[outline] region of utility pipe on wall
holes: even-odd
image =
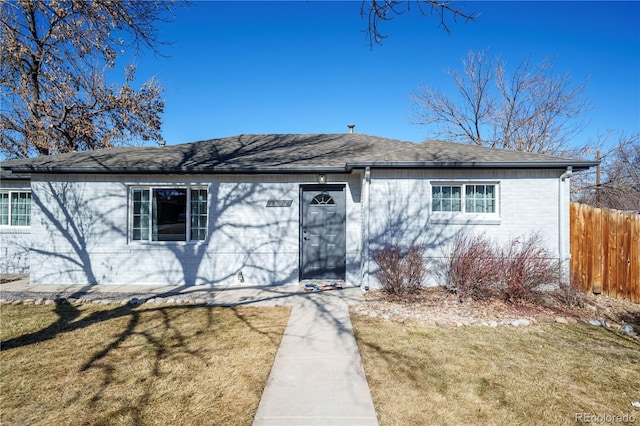
[[[362,249],[363,265],[363,279],[360,287],[365,291],[369,290],[370,261],[369,256],[370,256],[369,247],[370,241],[369,241],[370,195],[370,190],[371,174],[370,167],[366,167],[363,182],[363,197],[362,204],[363,224],[362,237],[363,245]]]
[[[567,219],[569,200],[565,198],[565,194],[570,183],[569,179],[573,176],[572,166],[568,166],[566,170],[559,178],[559,192],[558,196],[559,202],[558,208],[559,216],[559,239],[558,237],[559,245],[560,277],[561,283],[569,283],[566,273],[568,269],[567,261],[570,259],[570,252],[568,249],[570,227]]]

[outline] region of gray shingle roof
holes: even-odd
[[[564,168],[571,165],[575,171],[595,166],[596,162],[545,155],[495,149],[442,141],[430,141],[415,143],[361,134],[348,134],[287,134],[243,135],[161,147],[126,147],[39,157],[30,159],[6,161],[0,164],[4,172],[11,170],[14,174],[25,173],[235,173],[335,172],[347,171],[368,166],[394,168],[438,167],[455,168]]]

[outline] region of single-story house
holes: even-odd
[[[32,284],[285,285],[307,280],[340,280],[351,286],[377,287],[372,251],[386,244],[425,244],[427,266],[443,257],[453,236],[462,229],[483,233],[499,241],[538,230],[549,250],[565,264],[569,256],[569,184],[571,173],[593,167],[595,162],[546,155],[501,150],[441,141],[414,143],[355,133],[337,134],[282,134],[244,135],[162,147],[125,147],[1,162],[0,213],[0,273],[29,273]]]

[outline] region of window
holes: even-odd
[[[325,193],[320,193],[313,198],[311,202],[311,205],[335,205],[335,201],[333,199],[329,194]]]
[[[19,226],[30,226],[31,206],[31,192],[26,191],[4,192],[0,193],[0,225]]]
[[[495,185],[465,185],[465,208],[466,212],[483,213],[495,213]]]
[[[458,185],[432,185],[432,212],[438,212],[482,213],[496,213],[496,184],[460,184]]]
[[[456,212],[461,211],[461,186],[432,186],[432,211]]]
[[[131,228],[131,239],[138,241],[196,241],[206,239],[207,229],[207,190],[199,188],[172,187],[168,188],[132,188]]]

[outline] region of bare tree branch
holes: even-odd
[[[367,27],[366,32],[371,48],[375,44],[381,45],[383,40],[388,36],[381,31],[381,24],[394,18],[410,11],[412,3],[414,4],[422,16],[429,16],[435,14],[440,17],[440,25],[447,33],[451,32],[447,23],[448,16],[452,19],[454,23],[459,19],[466,21],[473,21],[477,18],[478,14],[473,12],[464,12],[462,6],[453,1],[423,0],[362,0],[360,11],[361,15],[367,17]]]
[[[523,61],[510,74],[500,57],[490,58],[483,52],[471,51],[463,62],[462,73],[447,71],[454,83],[455,95],[449,96],[429,87],[421,86],[412,96],[416,111],[414,122],[424,125],[438,125],[437,135],[449,140],[499,148],[542,153],[563,153],[571,137],[581,128],[580,115],[590,107],[583,96],[585,84],[573,86],[567,74],[557,75],[553,74],[553,61],[546,60],[534,65],[529,58]]]
[[[578,174],[572,181],[572,188],[573,198],[578,201],[600,207],[640,212],[640,133],[629,135],[618,132],[609,131],[606,135],[599,135],[590,143],[594,147],[591,152],[600,151],[601,167],[600,173],[601,177],[600,182],[596,181],[595,170]],[[604,147],[611,146],[611,139],[616,140],[611,148],[607,149]]]
[[[127,66],[124,86],[106,85],[105,73],[114,67],[117,57],[129,52],[135,55],[144,49],[161,56],[160,49],[165,43],[159,39],[158,23],[172,18],[172,2],[163,0],[144,1],[134,0],[113,1],[101,0],[20,0],[1,3],[0,24],[0,86],[4,105],[0,112],[0,154],[7,158],[26,157],[141,143],[148,141],[163,142],[160,130],[164,102],[161,98],[162,88],[154,78],[137,89],[132,88],[135,72],[135,67]]]

